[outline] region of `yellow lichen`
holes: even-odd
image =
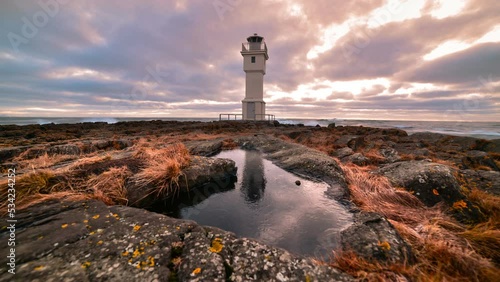
[[[67,228],[68,224],[63,224],[62,223],[61,228],[65,229],[63,228]]]
[[[155,264],[155,260],[154,257],[150,256],[148,258],[150,268],[151,266],[152,268]]]
[[[40,271],[44,269],[45,267],[41,265],[40,266],[36,266],[34,269],[34,271]]]
[[[103,243],[103,241],[101,240],[97,242],[97,245],[102,245]]]
[[[134,231],[139,231],[141,228],[141,226],[137,225],[136,224],[133,228]]]
[[[90,235],[94,235],[96,233],[93,231],[88,234]]]
[[[438,193],[437,189],[433,189],[433,194],[437,196],[439,195],[439,191]]]
[[[222,239],[218,238],[217,238],[212,241],[211,248],[209,250],[214,253],[219,253],[223,248]]]
[[[458,201],[453,204],[453,208],[456,209],[463,210],[461,209],[467,208],[467,203],[465,201],[461,200],[459,201]]]
[[[390,244],[386,241],[380,242],[379,240],[378,245],[378,246],[382,248],[383,250],[388,251],[389,251],[391,247],[390,248]]]
[[[135,249],[132,255],[132,257],[135,257],[133,258],[140,256],[141,254],[141,252],[137,249]]]
[[[93,219],[97,219],[101,216],[98,214],[92,217]]]
[[[124,251],[123,253],[122,251],[122,256],[128,256],[130,253],[128,251]]]
[[[91,264],[91,263],[87,261],[85,262],[80,266],[85,269],[88,268]]]
[[[192,272],[193,275],[196,275],[200,273],[201,272],[201,268],[197,267],[199,268],[194,269]]]

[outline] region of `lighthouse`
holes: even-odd
[[[246,78],[245,97],[242,101],[242,108],[243,120],[265,120],[266,118],[265,104],[263,97],[263,81],[266,70],[266,62],[269,58],[266,44],[263,37],[256,34],[248,37],[246,42],[242,43],[242,49],[241,54],[243,57],[243,69],[246,74]]]

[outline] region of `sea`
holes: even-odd
[[[404,130],[409,134],[420,132],[428,132],[439,133],[457,136],[466,136],[485,139],[500,139],[500,122],[474,122],[452,121],[413,121],[391,120],[366,120],[344,119],[323,119],[277,118],[277,121],[284,124],[303,124],[306,126],[320,126],[325,127],[334,122],[336,126],[358,126],[382,128],[396,128]],[[197,121],[208,122],[220,120],[217,118],[136,118],[115,118],[105,117],[101,118],[91,117],[0,117],[0,125],[11,125],[48,124],[52,123],[57,124],[72,124],[88,122],[105,122],[110,124],[119,122],[130,121],[148,121],[153,120],[176,121]]]

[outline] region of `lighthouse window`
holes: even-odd
[[[251,63],[255,63],[256,62],[256,58],[257,57],[253,56],[251,58]]]

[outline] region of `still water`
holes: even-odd
[[[248,237],[256,239],[266,244],[283,248],[293,253],[321,257],[329,256],[332,250],[338,246],[338,239],[339,231],[350,224],[352,220],[351,214],[340,204],[326,195],[328,185],[324,183],[305,180],[285,171],[262,157],[261,153],[255,151],[234,150],[221,152],[216,158],[226,158],[234,160],[238,168],[238,181],[228,190],[219,190],[202,201],[193,199],[191,203],[185,199],[173,216],[193,220],[202,225],[215,226],[219,228],[233,232],[241,237]],[[298,179],[301,185],[295,184]]]

